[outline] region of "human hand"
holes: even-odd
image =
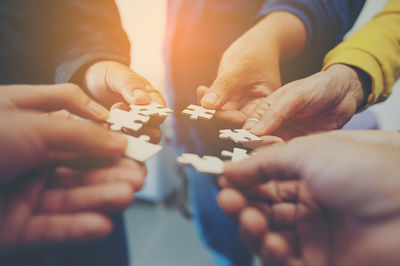
[[[266,265],[397,265],[400,259],[394,247],[398,245],[399,240],[390,236],[400,231],[398,190],[400,185],[399,172],[400,134],[393,132],[337,132],[300,138],[289,143],[259,150],[252,158],[237,164],[231,164],[226,167],[225,176],[221,181],[224,186],[232,186],[220,192],[219,203],[228,215],[238,220],[242,237],[248,247],[261,256]]]
[[[105,121],[108,117],[109,113],[107,109],[91,99],[82,91],[80,87],[74,84],[59,84],[55,85],[6,85],[0,86],[0,109],[13,109],[32,110],[46,112],[53,112],[62,110],[66,110],[75,115],[101,122]]]
[[[280,69],[280,61],[294,56],[300,52],[305,42],[306,34],[302,22],[295,16],[289,13],[283,12],[276,12],[267,16],[234,42],[224,53],[220,62],[217,77],[213,83],[209,88],[201,85],[198,89],[198,98],[201,105],[206,108],[213,109],[218,109],[216,117],[229,124],[242,126],[246,120],[254,111],[260,100],[269,95],[281,86]],[[287,34],[287,28],[291,29],[290,34]]]
[[[32,171],[22,179],[5,184],[1,184],[0,189],[0,251],[5,251],[16,248],[74,241],[86,241],[103,237],[111,233],[113,225],[107,214],[127,208],[132,203],[134,192],[142,187],[146,171],[143,164],[122,158],[97,168],[81,170],[69,167],[59,167],[53,170],[49,169],[37,171]]]
[[[20,177],[39,166],[44,165],[61,162],[66,159],[79,156],[84,157],[88,155],[107,158],[122,155],[126,149],[127,141],[121,134],[112,132],[89,121],[76,121],[45,116],[39,113],[25,112],[4,111],[0,113],[0,120],[4,126],[0,132],[0,140],[2,144],[2,148],[0,151],[0,182],[5,182]]]
[[[273,134],[286,140],[320,131],[325,131],[337,129],[343,126],[355,113],[358,107],[363,103],[365,96],[363,85],[358,74],[353,68],[346,65],[338,64],[332,66],[328,69],[301,80],[295,81],[284,86],[275,91],[274,93],[262,100],[250,116],[250,121],[245,124],[244,128],[257,135],[266,135]]]
[[[129,104],[140,104],[144,105],[153,102],[158,103],[165,106],[165,102],[160,92],[153,87],[145,78],[136,73],[127,66],[117,62],[109,61],[100,61],[89,67],[84,75],[83,86],[93,97],[105,106],[109,107],[118,102],[125,102]]]

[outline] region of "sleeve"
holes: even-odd
[[[120,62],[125,64],[129,64],[130,52],[130,43],[122,27],[118,10],[114,0],[52,0],[51,14],[49,23],[51,28],[50,40],[55,71],[55,76],[54,78],[56,83],[70,82],[84,71],[87,66],[97,61],[104,60],[111,60]]]
[[[347,40],[328,53],[324,61],[324,69],[334,64],[346,64],[361,69],[370,76],[372,82],[371,87],[371,92],[367,99],[369,105],[382,101],[390,95],[393,84],[400,76],[400,1],[396,0],[391,0],[379,14],[360,30]]]
[[[263,17],[275,11],[287,11],[297,16],[304,23],[307,33],[307,41],[302,54],[312,54],[322,57],[337,44],[342,41],[344,35],[350,30],[362,9],[365,3],[365,0],[284,0],[266,0],[259,14],[259,18]]]

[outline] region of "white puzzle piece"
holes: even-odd
[[[137,131],[141,128],[142,128],[143,124],[144,123],[148,122],[150,118],[145,116],[115,108],[110,111],[110,115],[108,120],[106,121],[112,125],[110,130],[119,131],[123,129],[121,128],[125,128]]]
[[[216,111],[214,110],[204,108],[200,106],[194,105],[189,105],[182,113],[187,115],[191,117],[189,118],[193,120],[198,120],[200,117],[200,119],[209,120],[212,118]]]
[[[259,142],[263,140],[259,137],[255,135],[244,129],[236,129],[234,130],[229,129],[225,130],[221,130],[219,131],[220,133],[219,138],[224,139],[230,139],[235,142],[239,143]]]
[[[198,171],[203,173],[214,174],[222,174],[224,170],[224,161],[217,157],[209,156],[204,156],[202,159],[199,155],[193,154],[185,153],[178,157],[177,160],[178,162],[184,164],[190,165]]]
[[[162,106],[161,104],[155,103],[150,103],[152,104],[144,105],[131,105],[131,112],[134,112],[141,115],[148,116],[155,116],[166,117],[170,114],[173,113],[173,110]]]
[[[225,150],[221,152],[221,155],[224,157],[231,158],[231,161],[234,162],[240,162],[250,157],[247,152],[247,150],[238,148],[234,148],[233,152],[227,151]]]
[[[124,135],[125,137],[128,141],[128,145],[126,151],[125,150],[125,155],[130,158],[141,162],[145,162],[146,161],[158,153],[162,150],[162,146],[154,144],[148,142],[150,139],[150,137],[145,135],[140,137],[139,138],[127,135]]]

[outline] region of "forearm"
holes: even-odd
[[[261,20],[250,30],[246,34],[255,36],[254,41],[261,41],[270,47],[272,46],[275,50],[280,60],[286,60],[294,57],[300,53],[304,47],[307,38],[306,29],[302,21],[296,16],[288,12],[278,11],[270,14]]]
[[[62,0],[54,4],[52,12],[53,16],[49,24],[53,25],[52,32],[52,45],[53,49],[52,51],[56,69],[55,80],[58,83],[69,82],[79,80],[89,67],[95,63],[104,60],[111,60],[127,64],[129,64],[130,52],[130,46],[129,41],[122,27],[117,7],[114,1],[110,0],[101,1],[91,0],[82,1],[76,0]]]
[[[400,25],[400,4],[395,1],[391,1],[384,11],[375,18],[349,39],[341,44],[333,50],[326,56],[324,64],[325,69],[334,64],[346,64],[360,69],[367,73],[371,79],[371,93],[367,94],[369,105],[383,100],[389,96],[394,82],[399,78],[400,56],[400,35],[398,29]]]

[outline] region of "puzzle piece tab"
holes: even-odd
[[[158,153],[162,150],[162,146],[154,144],[148,142],[150,139],[150,137],[144,135],[139,137],[139,138],[127,135],[124,135],[127,140],[128,140],[128,144],[127,148],[125,152],[125,155],[130,158],[141,162],[145,162],[146,161]]]
[[[225,157],[231,158],[231,161],[234,162],[239,162],[244,160],[248,158],[249,156],[247,152],[247,150],[238,148],[234,148],[234,150],[233,152],[227,151],[222,151],[221,154],[224,158]]]
[[[204,108],[200,106],[194,105],[189,105],[182,113],[187,115],[191,117],[189,118],[193,120],[198,120],[200,117],[200,119],[209,120],[212,118],[216,111],[214,110]]]
[[[198,171],[203,173],[214,174],[222,174],[224,170],[224,161],[217,157],[209,156],[204,156],[202,159],[199,155],[193,154],[185,153],[178,157],[177,160],[178,162],[184,164],[190,165],[196,169]]]
[[[143,124],[144,123],[148,122],[150,118],[142,115],[137,114],[133,112],[129,112],[119,109],[115,108],[110,111],[110,115],[108,120],[106,121],[112,125],[110,130],[119,131],[123,129],[121,128],[125,128],[137,131],[141,128],[142,128]]]
[[[263,140],[259,137],[255,135],[244,129],[238,129],[232,130],[228,129],[226,130],[222,130],[218,131],[220,132],[219,138],[224,139],[230,139],[235,142],[239,143],[259,142]]]
[[[156,103],[150,103],[152,104],[144,105],[131,105],[131,112],[146,116],[155,116],[166,117],[170,114],[173,113],[173,110],[165,107],[160,104]]]

